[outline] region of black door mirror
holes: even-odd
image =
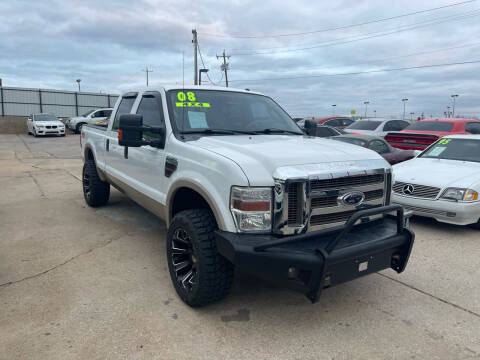
[[[155,147],[163,148],[165,144],[165,128],[149,127],[143,127],[143,116],[138,114],[124,114],[120,116],[119,121],[118,142],[120,146],[133,147],[139,147],[145,145],[149,145]],[[159,139],[149,140],[143,140],[143,131],[160,135]]]
[[[120,116],[119,121],[118,142],[120,146],[139,147],[144,145],[142,140],[143,122],[143,118],[141,115],[133,114],[124,114]]]
[[[305,120],[304,127],[305,133],[310,136],[316,136],[317,130],[317,122],[314,120]]]

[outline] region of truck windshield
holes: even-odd
[[[38,115],[34,115],[34,120],[35,122],[48,121],[55,121],[59,119],[53,115],[47,114],[36,114]]]
[[[430,158],[456,160],[474,162],[480,162],[480,140],[474,139],[461,139],[443,138],[419,156],[423,158]]]
[[[196,133],[210,135],[255,134],[276,134],[281,133],[303,135],[303,133],[292,119],[274,101],[267,97],[259,95],[237,92],[214,90],[180,89],[167,91],[167,99],[172,120],[178,131],[184,134]]]

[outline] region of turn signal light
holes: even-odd
[[[118,132],[118,140],[122,140],[123,138],[123,133],[121,129],[119,129]]]

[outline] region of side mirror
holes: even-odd
[[[120,146],[133,147],[139,147],[145,145],[149,145],[155,147],[163,148],[165,143],[165,132],[164,128],[148,127],[143,127],[143,116],[136,114],[122,114],[119,119],[118,142]],[[143,139],[143,131],[161,135],[159,139],[148,141]]]
[[[317,132],[317,122],[314,120],[305,120],[304,127],[305,133],[310,136],[316,136]]]

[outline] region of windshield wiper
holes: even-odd
[[[304,135],[303,133],[294,131],[281,129],[273,128],[265,128],[267,129],[259,130],[255,131],[255,133],[267,134],[280,133],[286,133],[298,135]]]
[[[257,133],[253,131],[236,130],[218,129],[199,129],[197,130],[189,130],[181,131],[181,134],[224,134],[228,135],[239,134],[247,134],[252,135]]]

